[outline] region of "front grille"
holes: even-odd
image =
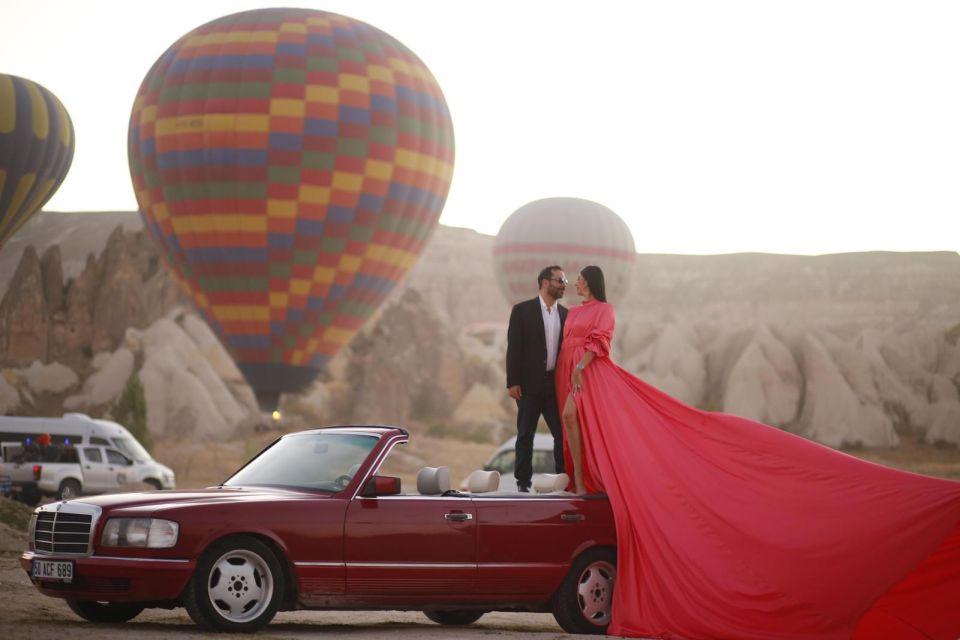
[[[82,555],[88,552],[93,521],[92,514],[50,511],[40,511],[37,515],[37,519],[34,534],[34,546],[38,552],[54,554],[69,554]]]

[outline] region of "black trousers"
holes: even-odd
[[[542,414],[554,440],[553,449],[556,473],[564,473],[563,440],[561,422],[553,380],[553,371],[547,374],[548,382],[540,393],[532,394],[524,393],[517,402],[518,409],[517,424],[517,438],[515,452],[515,475],[518,488],[531,486],[533,473],[532,464],[534,435],[536,431],[539,419]]]

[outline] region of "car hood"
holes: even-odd
[[[145,507],[163,508],[204,504],[211,504],[235,502],[253,502],[267,500],[308,498],[313,499],[330,497],[331,494],[309,491],[300,491],[289,489],[257,487],[212,487],[207,489],[193,490],[177,490],[111,494],[78,498],[69,502],[95,505],[105,510]]]

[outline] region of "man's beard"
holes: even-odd
[[[549,292],[551,296],[555,299],[561,299],[564,295],[564,290],[559,288],[554,287],[550,287]]]

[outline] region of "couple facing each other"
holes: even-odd
[[[635,637],[770,639],[952,639],[960,638],[960,483],[896,470],[867,462],[770,426],[737,416],[701,410],[678,401],[617,366],[608,356],[615,323],[614,307],[605,301],[602,269],[594,266],[583,268],[576,283],[584,302],[568,311],[559,305],[567,282],[560,266],[540,272],[540,296],[513,307],[508,334],[507,376],[509,393],[518,403],[517,488],[530,490],[532,436],[541,412],[554,436],[557,472],[566,470],[576,493],[606,493],[616,522],[617,572],[609,634]]]
[[[516,401],[518,409],[515,455],[515,475],[518,491],[529,492],[532,482],[532,462],[533,442],[539,419],[542,414],[554,440],[553,454],[557,473],[569,472],[576,493],[586,493],[579,457],[580,443],[577,414],[572,397],[556,390],[566,389],[576,394],[582,386],[582,372],[595,355],[593,350],[575,348],[586,344],[581,341],[597,313],[609,313],[611,323],[613,310],[604,306],[586,307],[591,302],[606,303],[604,277],[599,267],[587,266],[578,277],[575,289],[585,302],[573,314],[578,326],[562,352],[568,310],[558,302],[563,298],[569,281],[559,265],[545,267],[538,275],[539,296],[514,306],[509,320],[507,358],[507,393]],[[557,381],[557,373],[570,376],[569,384]],[[561,405],[563,410],[561,427]]]

